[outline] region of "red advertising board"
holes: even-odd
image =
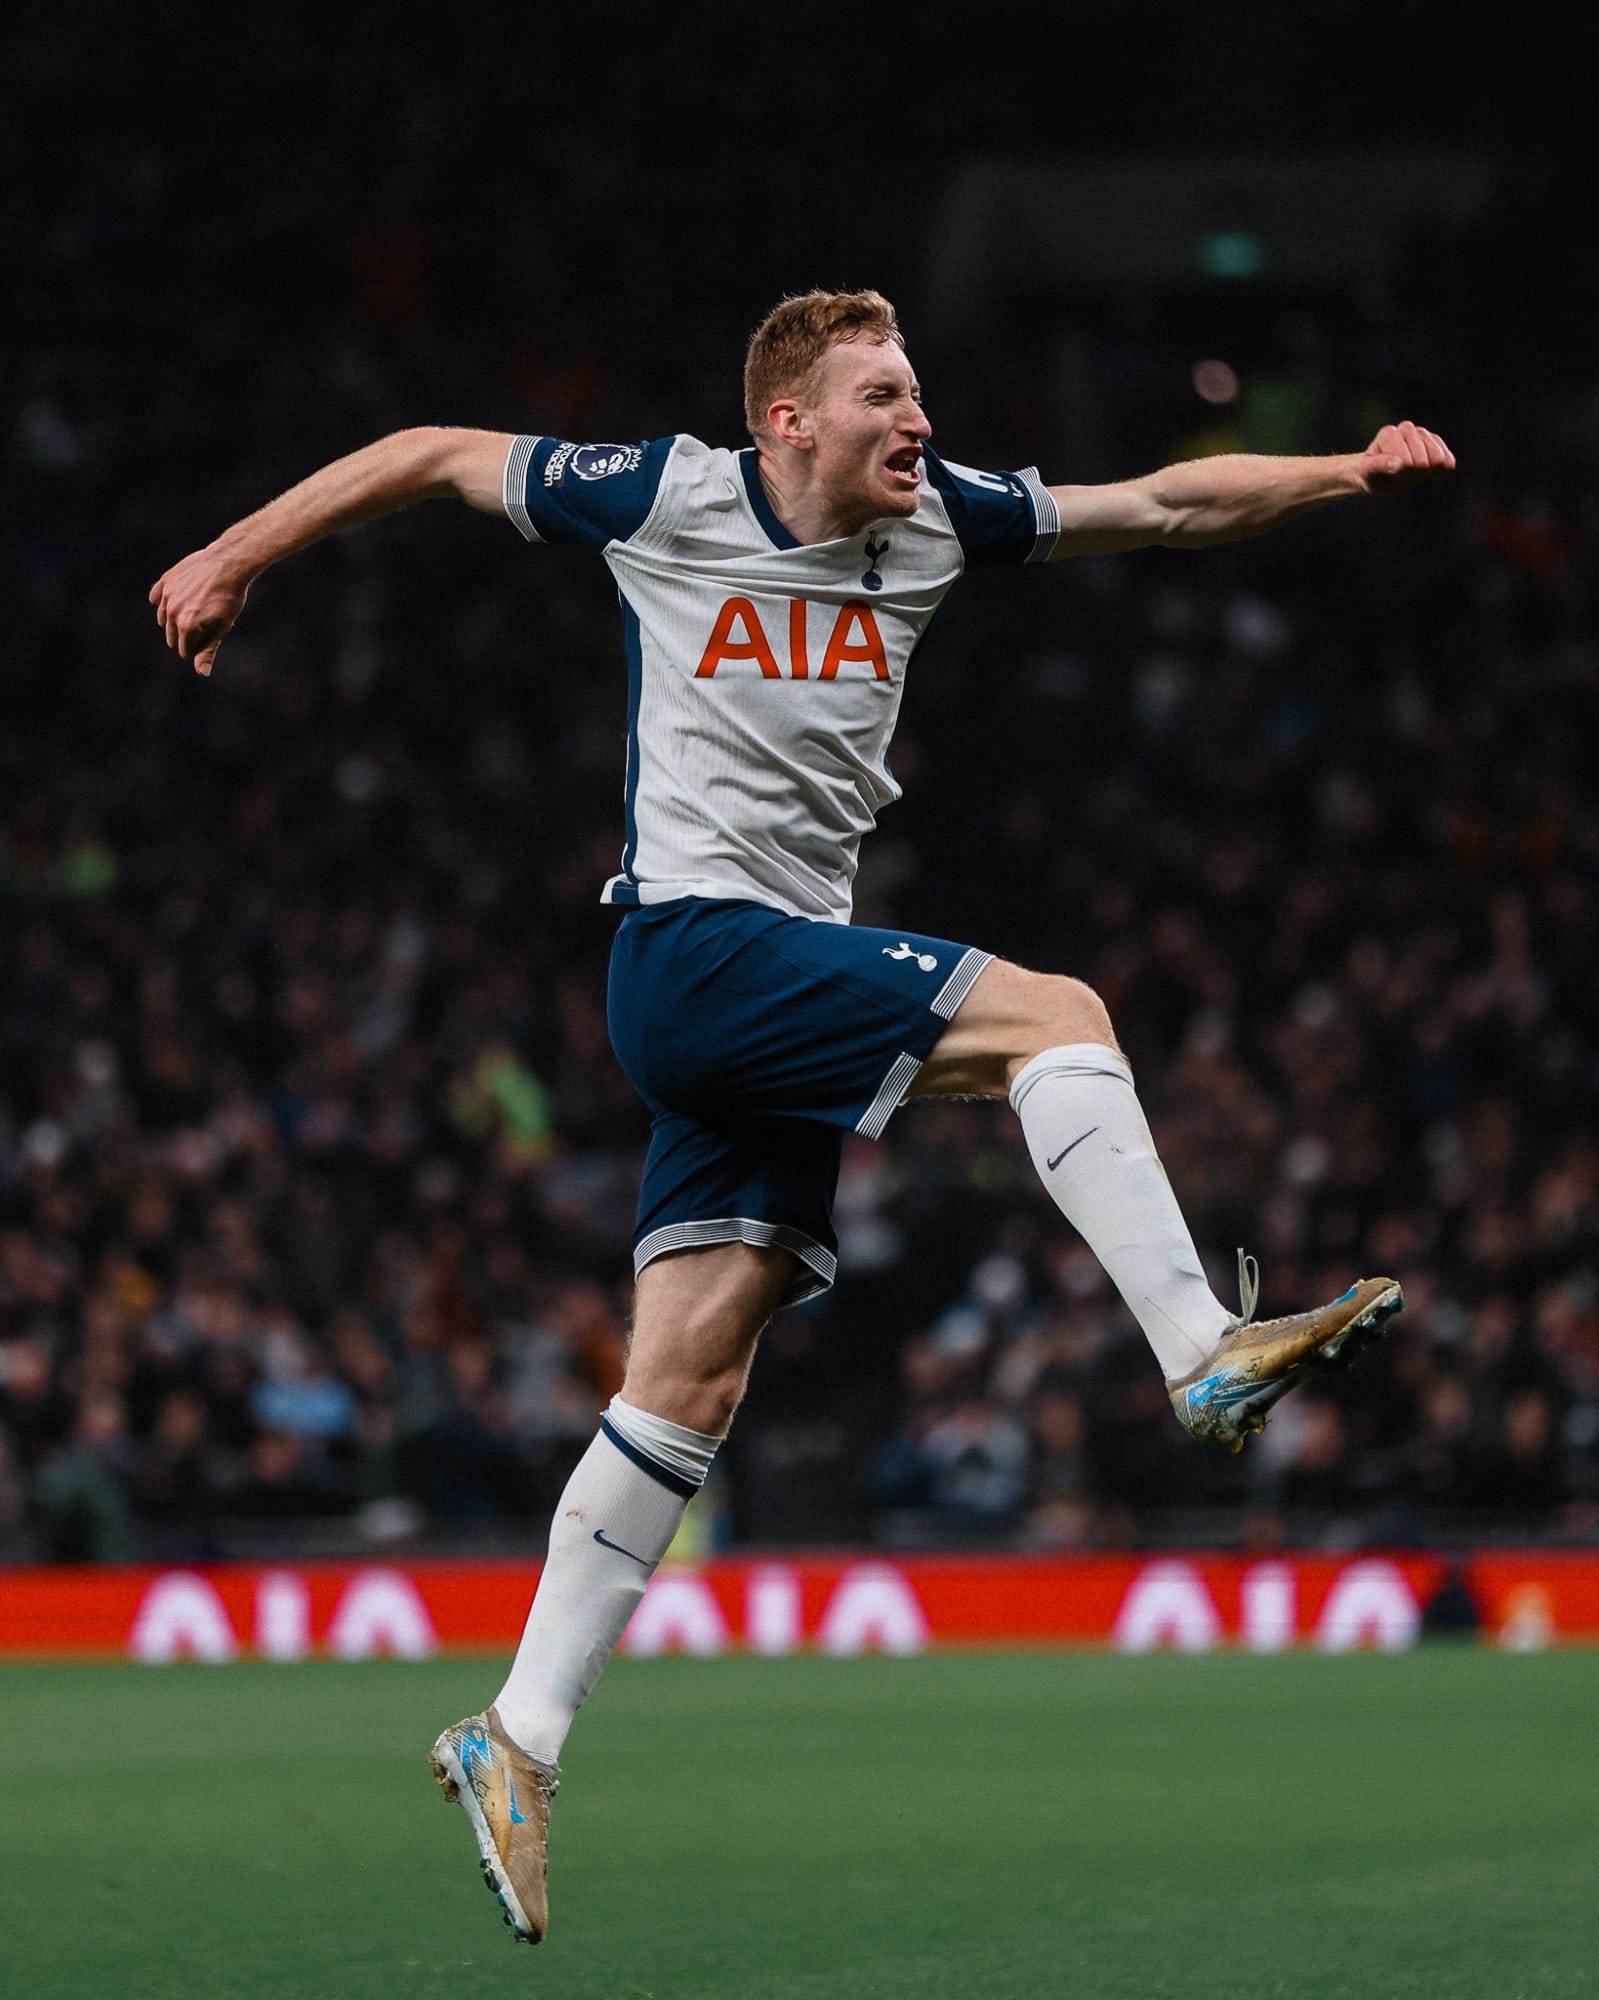
[[[1256,1558],[1227,1555],[849,1557],[813,1555],[723,1559],[659,1570],[622,1643],[628,1652],[913,1652],[932,1647],[1103,1646],[1126,1650],[1402,1648],[1414,1643],[1440,1590],[1469,1595],[1484,1639],[1515,1648],[1599,1642],[1599,1554],[1522,1551],[1447,1557],[1424,1553]],[[182,1659],[426,1656],[446,1651],[511,1651],[539,1573],[535,1562],[416,1562],[0,1570],[0,1656]]]

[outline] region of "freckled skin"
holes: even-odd
[[[802,394],[775,402],[768,416],[769,434],[760,440],[760,470],[776,512],[800,541],[810,543],[850,536],[881,519],[914,515],[920,500],[920,447],[932,435],[913,368],[901,347],[859,337],[834,344],[819,362]]]

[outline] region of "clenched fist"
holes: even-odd
[[[1394,490],[1455,470],[1455,456],[1440,437],[1408,420],[1383,426],[1362,455],[1360,468],[1367,492]]]
[[[169,645],[201,675],[209,675],[220,643],[234,624],[245,604],[249,583],[211,547],[191,554],[164,573],[148,594]]]

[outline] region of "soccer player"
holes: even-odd
[[[1044,485],[1035,471],[978,472],[940,458],[892,306],[877,293],[812,293],[783,301],[752,335],[744,374],[751,448],[713,449],[686,435],[621,446],[433,427],[402,431],[327,466],[170,569],[149,593],[169,643],[203,675],[265,568],[327,535],[426,498],[453,497],[509,520],[530,544],[582,544],[601,551],[619,587],[630,679],[623,855],[603,898],[623,910],[612,953],[608,1015],[616,1054],[654,1115],[635,1234],[636,1300],[624,1382],[556,1508],[544,1570],[508,1680],[489,1709],[444,1731],[432,1751],[436,1775],[471,1818],[485,1872],[517,1937],[536,1943],[547,1929],[546,1829],[563,1741],[700,1485],[740,1402],[759,1335],[774,1310],[825,1291],[836,1269],[831,1204],[845,1132],[877,1136],[908,1096],[1007,1095],[1045,1188],[1100,1259],[1150,1343],[1179,1421],[1200,1441],[1234,1451],[1284,1393],[1376,1337],[1403,1300],[1397,1282],[1372,1277],[1321,1308],[1256,1322],[1257,1271],[1240,1255],[1241,1312],[1215,1298],[1158,1156],[1104,1004],[1077,978],[1031,971],[941,937],[849,925],[859,840],[898,793],[885,756],[918,639],[964,568],[1146,548],[1201,548],[1255,534],[1337,498],[1403,489],[1454,468],[1442,439],[1410,422],[1383,426],[1365,451],[1322,457],[1219,456],[1100,486]]]

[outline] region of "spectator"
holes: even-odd
[[[225,189],[211,113],[148,138],[152,54],[127,45],[41,28],[7,124],[17,239],[34,245],[0,298],[7,713],[0,768],[0,1529],[39,1554],[249,1546],[262,1532],[403,1493],[455,1535],[528,1534],[620,1374],[632,1201],[648,1122],[604,1045],[605,879],[619,853],[626,701],[604,575],[479,522],[400,518],[286,571],[203,688],[161,658],[141,593],[176,551],[336,448],[417,421],[733,435],[706,353],[735,357],[753,314],[848,246],[908,276],[853,190],[825,191],[730,288],[699,220],[698,182],[646,173],[640,121],[613,120],[598,153],[578,89],[544,107],[538,212],[510,203],[473,134],[523,96],[465,17],[414,132],[332,116],[354,90],[409,104],[397,50],[325,51],[295,136],[305,200],[284,198],[281,130],[229,122]],[[1364,1263],[1396,1267],[1411,1301],[1391,1343],[1286,1437],[1283,1531],[1526,1532],[1599,1535],[1599,1074],[1591,991],[1599,934],[1594,370],[1557,260],[1504,269],[1511,229],[1452,244],[1453,283],[1313,301],[1284,329],[1268,291],[1236,307],[1250,344],[1229,431],[1347,445],[1375,398],[1471,413],[1459,498],[1404,535],[1358,509],[1191,566],[1151,556],[1068,565],[999,601],[975,590],[920,652],[894,760],[908,793],[863,855],[861,912],[992,939],[1017,960],[1084,975],[1110,1002],[1170,1171],[1220,1283],[1238,1241],[1261,1251],[1267,1311],[1339,1291]],[[1183,1439],[1118,1306],[1042,1197],[1003,1113],[952,1102],[908,1108],[879,1151],[857,1141],[840,1194],[841,1282],[804,1317],[804,1421],[727,1460],[729,1480],[768,1484],[724,1513],[773,1534],[804,1483],[868,1462],[867,1492],[810,1515],[875,1533],[1075,1541],[1242,1531],[1278,1460],[1210,1461]],[[1187,309],[1152,294],[1137,310],[1060,308],[1102,362],[1099,420],[1127,471],[1168,458],[1199,406],[1127,393],[1131,379],[1187,381]],[[1013,384],[929,350],[923,361],[942,442],[973,461],[1073,464],[1047,361]],[[734,45],[700,79],[704,131],[742,138],[709,113],[744,60]],[[814,103],[804,124],[819,157],[848,135],[849,105]],[[199,319],[168,282],[172,241],[185,242]],[[241,62],[272,57],[267,16],[242,26]],[[583,27],[552,24],[561,61],[587,61]],[[770,1381],[797,1397],[802,1373],[772,1346]],[[73,108],[95,103],[95,147],[82,154]],[[1516,335],[1479,305],[1515,298]]]
[[[122,1562],[134,1560],[139,1550],[133,1528],[128,1489],[135,1461],[121,1404],[114,1395],[99,1393],[86,1398],[78,1409],[70,1441],[47,1461],[35,1485],[34,1496],[42,1554],[52,1562]]]
[[[193,1388],[174,1388],[160,1402],[131,1476],[131,1497],[144,1555],[177,1561],[204,1561],[219,1554],[211,1526],[217,1505],[219,1480],[210,1461],[206,1402]]]

